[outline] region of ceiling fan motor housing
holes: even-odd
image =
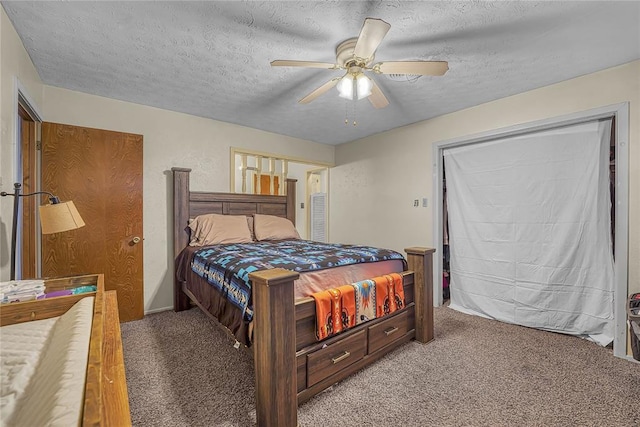
[[[339,44],[336,49],[336,64],[347,69],[354,66],[364,68],[373,62],[375,58],[375,54],[372,54],[370,58],[358,58],[354,56],[354,51],[358,38],[354,37],[346,40]]]

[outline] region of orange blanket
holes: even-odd
[[[404,307],[405,303],[402,276],[396,273],[392,273],[383,276],[311,294],[316,303],[316,322],[317,328],[316,333],[319,341],[330,336],[336,334],[372,318],[379,317],[392,313]],[[375,313],[372,311],[375,306]]]
[[[404,291],[402,281],[402,276],[396,273],[395,273],[374,278],[373,280],[376,286],[376,317],[381,317],[403,308],[405,304],[404,295]]]
[[[338,333],[347,328],[355,326],[355,297],[353,285],[345,285],[343,286],[311,294],[316,302],[316,312],[317,334],[318,339],[321,340],[333,334]]]

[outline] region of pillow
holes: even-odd
[[[201,246],[226,243],[250,243],[252,240],[248,225],[248,221],[244,215],[229,215],[208,214],[198,216],[189,222],[189,227],[192,231],[191,236],[190,246]]]
[[[294,225],[289,219],[270,215],[254,214],[254,230],[257,241],[268,240],[293,239],[301,239]]]

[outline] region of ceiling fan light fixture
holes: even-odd
[[[336,86],[340,97],[350,100],[354,100],[354,78],[351,74],[347,74],[338,82]]]
[[[374,63],[375,53],[390,28],[390,24],[380,19],[372,18],[366,18],[358,36],[344,41],[336,47],[336,63],[289,60],[275,60],[271,62],[271,66],[284,66],[346,70],[346,75],[333,78],[297,102],[301,104],[307,104],[328,91],[335,86],[339,92],[339,96],[348,100],[368,98],[374,108],[379,109],[388,106],[389,102],[375,80],[371,79],[365,72],[387,75],[391,80],[414,82],[423,75],[430,76],[443,76],[448,70],[448,63],[444,61],[418,60],[406,61],[386,61]]]
[[[357,95],[357,99],[362,99],[367,97],[371,95],[372,91],[373,84],[370,78],[361,73],[356,77]]]

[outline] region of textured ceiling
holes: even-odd
[[[338,144],[610,67],[640,58],[640,2],[525,1],[519,2],[436,1],[432,2],[383,1],[321,2],[299,1],[221,2],[1,2],[14,25],[45,84],[224,121],[323,143]],[[270,60],[289,59],[335,62],[335,47],[345,39],[357,36],[366,17],[381,18],[392,26],[376,53],[376,60],[448,60],[450,70],[443,77],[422,77],[415,81],[396,81],[381,75],[373,76],[391,103],[387,108],[376,110],[366,100],[347,102],[333,89],[306,106],[296,101],[341,72],[337,70],[271,67]],[[354,113],[358,126],[344,125],[346,110],[352,120]]]

